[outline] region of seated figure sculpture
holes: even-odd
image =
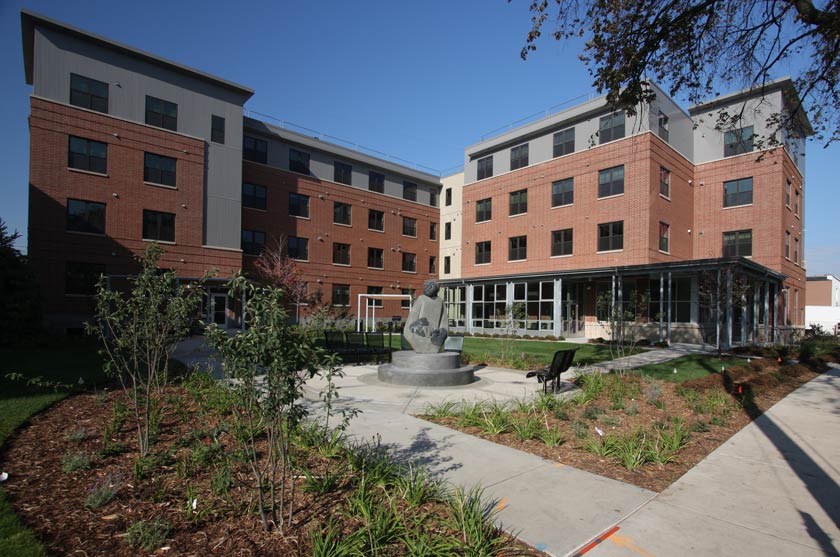
[[[417,298],[409,313],[404,333],[405,339],[417,353],[437,353],[442,351],[448,332],[444,300],[438,297],[439,285],[435,280],[429,280],[424,283],[424,294]]]

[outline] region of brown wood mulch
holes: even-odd
[[[613,409],[607,392],[603,392],[595,399],[585,405],[569,404],[566,410],[569,419],[558,419],[550,412],[538,412],[527,415],[538,417],[543,424],[563,431],[565,442],[557,447],[548,447],[539,438],[523,441],[511,431],[491,436],[480,427],[459,425],[456,415],[443,418],[422,417],[430,421],[557,462],[658,492],[665,489],[756,417],[795,389],[820,374],[803,365],[780,366],[766,360],[761,363],[730,370],[730,380],[725,381],[722,374],[714,374],[701,379],[682,383],[682,388],[691,388],[703,393],[711,389],[726,392],[730,399],[730,410],[725,413],[698,414],[677,391],[680,384],[657,380],[653,381],[661,391],[659,398],[664,404],[661,408],[647,402],[644,385],[638,375],[627,375],[622,380],[639,384],[640,393],[635,400],[624,399],[625,409]],[[652,436],[655,424],[668,424],[674,418],[681,418],[687,427],[694,428],[687,444],[678,454],[675,460],[664,465],[649,463],[634,469],[628,469],[610,458],[604,458],[584,449],[584,441],[575,437],[574,422],[584,423],[590,436],[597,438],[596,426],[606,434],[628,434],[640,426]],[[730,392],[732,383],[745,385],[752,393],[752,404],[741,404],[742,398]],[[588,419],[583,415],[589,407],[598,408],[601,413],[594,419]],[[629,407],[639,410],[637,415],[627,415]],[[514,412],[514,419],[525,419],[525,414]],[[698,422],[704,423],[706,431],[695,429]]]

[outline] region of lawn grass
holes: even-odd
[[[700,354],[693,354],[658,364],[654,364],[633,370],[634,372],[658,379],[678,383],[707,376],[712,373],[719,373],[722,367],[745,364],[747,360],[739,358],[721,358]],[[672,373],[676,367],[677,373]]]
[[[101,361],[94,346],[86,339],[74,343],[66,342],[51,348],[0,349],[0,447],[4,444],[9,435],[32,415],[48,407],[69,394],[67,390],[54,391],[26,385],[26,381],[9,381],[5,376],[9,373],[20,373],[29,378],[39,376],[46,380],[75,385],[82,376],[87,386],[104,382],[105,378],[101,370]],[[0,487],[0,555],[11,555],[25,557],[46,555],[45,550],[32,532],[22,525],[6,498],[4,491]],[[2,463],[3,471],[9,472],[12,482],[15,475],[24,472],[15,470],[12,463]]]
[[[601,344],[591,344],[569,343],[558,341],[547,341],[513,340],[513,353],[518,354],[524,353],[534,356],[544,365],[549,365],[555,351],[578,348],[574,361],[574,365],[592,364],[612,359],[609,346]],[[501,355],[504,339],[490,338],[466,337],[464,343],[463,350],[472,354],[487,354],[494,358]],[[638,349],[632,353],[639,353]]]

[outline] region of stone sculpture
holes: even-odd
[[[429,280],[424,283],[424,294],[417,298],[409,313],[405,329],[403,334],[406,340],[417,353],[438,353],[442,351],[445,340],[448,334],[447,319],[444,300],[437,296],[440,288],[436,280]]]

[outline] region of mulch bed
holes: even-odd
[[[622,380],[639,384],[641,393],[635,401],[625,400],[625,405],[638,409],[638,414],[629,416],[625,409],[611,409],[611,402],[606,391],[585,405],[570,404],[567,408],[568,419],[557,419],[551,412],[537,413],[544,425],[560,429],[564,434],[566,441],[558,447],[549,448],[539,439],[523,441],[512,432],[489,435],[479,426],[460,427],[457,417],[434,418],[423,415],[425,419],[498,443],[597,474],[658,492],[665,489],[757,416],[795,389],[820,374],[803,365],[780,366],[765,359],[761,364],[754,362],[749,366],[742,366],[728,371],[728,377],[718,374],[680,384],[654,380],[661,392],[659,398],[664,404],[661,409],[646,400],[644,383],[638,375],[629,374]],[[654,423],[667,424],[673,418],[681,418],[689,428],[701,421],[707,431],[692,431],[688,444],[678,454],[676,460],[664,465],[649,463],[635,469],[628,469],[608,458],[601,457],[583,449],[583,440],[576,438],[573,425],[575,421],[585,422],[590,436],[596,436],[595,427],[599,427],[605,434],[627,434],[639,426],[652,433]],[[742,404],[739,396],[732,393],[730,410],[727,415],[713,414],[698,414],[677,392],[678,387],[695,389],[702,394],[710,389],[726,391],[739,384],[746,386],[752,393],[752,404]],[[588,407],[597,407],[603,412],[594,419],[587,419],[584,415]],[[513,412],[517,419],[525,418],[524,414]],[[619,419],[620,425],[612,425]]]

